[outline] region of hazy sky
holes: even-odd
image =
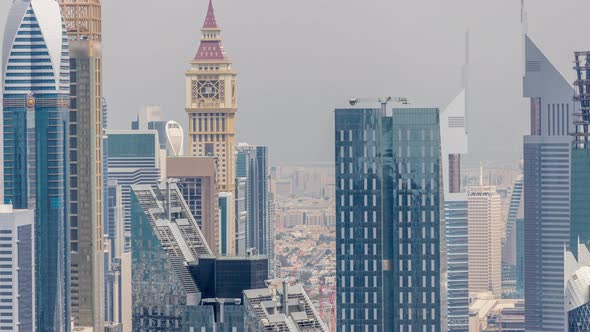
[[[222,26],[225,50],[234,59],[234,69],[238,71],[239,109],[237,119],[238,141],[269,145],[272,162],[333,161],[333,107],[345,106],[351,97],[406,96],[415,104],[444,108],[461,88],[461,67],[464,61],[464,35],[467,28],[471,33],[471,112],[469,116],[471,159],[516,160],[521,158],[522,135],[528,132],[528,106],[521,97],[521,74],[520,1],[516,0],[290,0],[214,0],[218,23]],[[207,0],[103,0],[104,90],[109,106],[109,124],[112,129],[128,128],[130,120],[147,104],[161,104],[165,118],[188,123],[184,109],[185,87],[184,74],[198,47],[201,27],[206,12]],[[535,0],[527,2],[530,35],[569,80],[573,80],[573,50],[590,49],[590,39],[581,33],[589,28],[590,0]],[[0,3],[0,27],[4,24],[11,1],[5,0]]]

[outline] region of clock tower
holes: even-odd
[[[235,198],[235,115],[237,111],[237,104],[236,85],[237,73],[232,70],[232,62],[222,47],[221,30],[217,24],[212,3],[210,0],[207,15],[201,31],[201,41],[198,50],[191,63],[191,67],[186,73],[186,109],[189,119],[189,135],[188,139],[189,155],[194,156],[216,156],[218,189],[220,193],[229,193]],[[227,238],[235,237],[234,221],[227,223],[226,232]],[[227,253],[232,254],[235,249],[235,241],[228,241]],[[235,215],[233,210],[224,212],[227,222]]]

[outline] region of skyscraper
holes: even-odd
[[[157,131],[151,131],[136,130],[128,131],[122,131],[106,130],[108,158],[106,161],[108,164],[108,172],[109,180],[113,180],[121,187],[123,211],[123,220],[125,227],[126,249],[130,249],[131,215],[131,185],[136,184],[156,184],[159,180],[161,176],[161,166],[160,153]]]
[[[496,192],[496,187],[490,186],[476,186],[467,188],[468,200],[468,241],[469,291],[474,293],[487,292],[491,292],[496,298],[500,298],[502,293],[501,262],[501,230],[502,226],[501,203],[500,195]]]
[[[0,256],[1,263],[0,270],[2,291],[0,295],[0,318],[0,329],[7,331],[35,331],[35,295],[34,291],[35,279],[35,267],[34,263],[35,243],[34,210],[14,210],[12,205],[0,205],[0,245],[2,249]]]
[[[245,234],[246,250],[254,248],[261,254],[267,255],[269,262],[269,273],[274,276],[274,222],[271,218],[270,212],[271,208],[268,166],[268,147],[264,146],[254,146],[243,143],[238,145],[236,154],[236,178],[246,178],[246,206],[247,216]]]
[[[573,122],[576,105],[573,101],[574,89],[526,34],[524,37],[525,57],[524,97],[530,98],[531,120],[531,134],[524,137],[524,268],[525,326],[527,331],[564,331],[566,326],[564,296],[564,249],[568,244],[570,236],[570,169],[572,138],[569,134],[574,131]]]
[[[446,295],[443,288],[446,271],[445,232],[442,213],[441,160],[439,109],[394,109],[391,115],[383,109],[337,109],[335,113],[336,128],[336,203],[337,319],[337,331],[367,330],[372,331],[441,331],[446,328]]]
[[[579,102],[579,112],[575,113],[574,126],[575,124],[574,142],[572,151],[571,170],[571,201],[570,244],[579,242],[586,246],[590,246],[590,206],[587,201],[590,196],[590,85],[588,81],[590,75],[587,70],[590,65],[590,51],[583,51],[581,52],[575,52],[575,66],[577,77],[575,84],[577,91],[574,101]],[[572,252],[576,257],[578,256],[577,247],[571,246]]]
[[[186,111],[189,117],[189,154],[195,156],[216,156],[218,160],[217,168],[219,191],[233,193],[235,184],[235,162],[234,158],[235,136],[235,115],[237,111],[236,81],[237,75],[232,69],[232,63],[222,47],[221,30],[216,21],[212,1],[210,0],[207,15],[202,29],[201,44],[191,64],[191,68],[186,72]]]
[[[447,248],[448,274],[447,292],[448,310],[448,332],[467,332],[469,328],[469,297],[468,274],[468,199],[461,182],[461,159],[468,151],[468,138],[467,121],[468,107],[469,49],[469,34],[466,33],[466,62],[463,68],[463,87],[460,92],[441,113],[441,137],[443,184],[445,191],[445,213]]]
[[[102,124],[103,109],[102,86],[102,56],[101,5],[100,0],[59,0],[69,37],[70,55],[70,84],[71,98],[69,120],[69,210],[71,241],[71,299],[72,315],[76,325],[92,327],[98,331],[103,330],[104,283],[103,274],[103,225],[102,206],[103,200],[102,181],[102,139],[103,135]]]
[[[60,11],[59,4],[54,0],[15,0],[12,5],[5,28],[2,65],[3,81],[3,119],[4,203],[12,202],[15,209],[35,209],[35,280],[36,328],[40,331],[69,331],[70,324],[69,287],[69,223],[66,218],[67,162],[67,128],[70,86],[70,74],[67,32]]]

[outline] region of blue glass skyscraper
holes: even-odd
[[[272,201],[270,199],[269,184],[268,161],[268,147],[264,146],[253,146],[245,144],[239,144],[237,148],[236,165],[236,178],[246,178],[246,203],[247,217],[245,233],[246,250],[253,248],[257,249],[259,254],[263,254],[267,256],[269,260],[269,272],[270,276],[274,276],[274,228],[270,213]],[[239,217],[238,213],[235,217]]]
[[[380,109],[337,109],[335,115],[336,127],[336,195],[337,323],[337,331],[441,331],[446,328],[446,296],[442,286],[446,272],[445,249],[445,233],[441,207],[442,198],[440,122],[438,109],[394,109],[392,115],[387,115]]]
[[[66,135],[66,124],[68,112],[70,86],[68,39],[58,3],[53,0],[15,0],[9,13],[4,38],[2,71],[4,79],[3,101],[4,157],[4,202],[11,202],[16,209],[35,209],[35,251],[36,281],[35,285],[36,299],[36,325],[38,331],[68,331],[70,326],[69,287],[69,254],[65,196],[67,176]]]

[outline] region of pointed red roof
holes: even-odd
[[[214,38],[211,39],[203,36],[198,50],[194,58],[195,61],[223,61],[228,59],[225,53],[220,39]],[[219,30],[217,23],[215,18],[214,11],[212,0],[209,0],[209,5],[207,15],[202,29],[205,30],[212,29]],[[216,35],[220,34],[216,31]]]
[[[203,27],[203,29],[216,29],[218,28],[216,20],[214,13],[214,9],[213,7],[212,0],[209,0],[209,5],[207,14]]]
[[[199,48],[194,58],[195,61],[227,60],[226,55],[220,41],[201,41]]]

